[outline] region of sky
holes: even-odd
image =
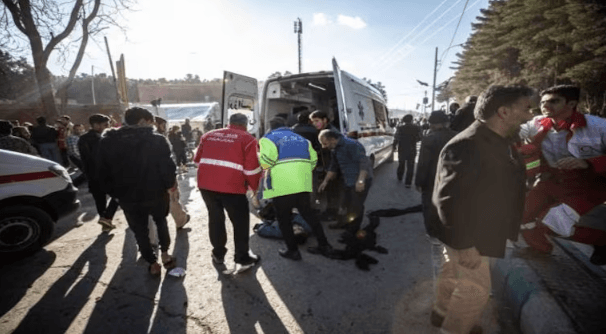
[[[435,50],[437,46],[439,62],[436,85],[455,75],[453,70],[449,68],[471,32],[471,23],[475,22],[481,8],[488,8],[488,0],[301,0],[297,1],[283,0],[174,0],[169,2],[162,0],[140,0],[135,11],[124,12],[120,22],[126,27],[125,32],[110,28],[106,33],[114,63],[123,53],[125,60],[127,77],[133,79],[184,78],[189,73],[204,79],[222,78],[225,70],[264,80],[275,71],[298,73],[298,53],[297,36],[294,32],[294,21],[300,18],[303,26],[302,41],[302,72],[332,71],[331,61],[334,56],[342,69],[358,77],[382,83],[386,87],[389,109],[415,109],[426,91],[430,101],[434,69]],[[79,71],[89,73],[111,73],[104,43],[90,43]],[[51,58],[49,68],[54,75],[66,75],[69,71]],[[417,80],[428,83],[429,87],[422,87]]]

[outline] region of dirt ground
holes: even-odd
[[[182,199],[193,219],[186,228],[177,232],[171,217],[169,223],[172,243],[171,250],[176,257],[178,265],[188,272],[183,278],[169,276],[164,269],[161,278],[152,278],[147,271],[147,265],[139,256],[134,236],[128,228],[122,211],[116,212],[115,223],[119,226],[109,234],[102,233],[95,214],[94,203],[85,186],[80,189],[81,207],[79,211],[58,221],[54,241],[32,257],[3,266],[0,276],[0,333],[296,333],[440,333],[428,323],[433,295],[435,264],[431,244],[425,236],[421,214],[417,213],[393,218],[382,218],[378,230],[378,244],[388,249],[389,254],[367,253],[380,261],[368,271],[359,270],[352,261],[332,260],[308,253],[305,248],[316,243],[313,237],[302,248],[303,261],[295,262],[281,258],[276,251],[282,246],[282,241],[260,238],[251,231],[250,248],[262,258],[260,265],[235,277],[220,274],[225,267],[213,265],[207,231],[207,212],[196,185],[195,170],[191,169],[179,179]],[[396,162],[378,167],[367,204],[367,210],[407,207],[420,204],[420,196],[414,189],[407,189],[395,178]],[[486,333],[508,333],[497,319],[498,302],[492,299],[482,321]],[[336,248],[344,247],[337,242],[339,230],[326,229],[329,240]],[[228,242],[227,267],[233,259],[233,242],[228,221]],[[259,220],[253,217],[251,227]]]

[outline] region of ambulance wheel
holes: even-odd
[[[9,259],[18,259],[34,253],[42,248],[50,239],[54,230],[54,223],[50,215],[41,209],[36,207],[23,205],[10,207],[0,210],[0,255]]]

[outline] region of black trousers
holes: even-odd
[[[170,237],[167,224],[168,206],[169,206],[168,197],[147,202],[125,203],[120,203],[130,228],[134,234],[142,257],[149,263],[153,263],[157,262],[157,256],[151,246],[149,235],[149,230],[148,225],[150,216],[152,217],[157,227],[160,249],[164,252],[168,251],[170,244]]]
[[[93,197],[97,211],[100,217],[112,220],[119,205],[118,201],[114,198],[110,198],[109,203],[107,199],[107,194],[101,190],[97,182],[89,179],[89,191]]]
[[[443,227],[438,214],[437,209],[432,202],[433,189],[422,189],[422,201],[424,222],[425,228],[428,235],[432,237],[439,238],[441,235]]]
[[[360,229],[361,224],[363,220],[365,209],[364,204],[368,194],[369,190],[372,185],[372,179],[366,179],[365,183],[365,187],[363,191],[357,192],[354,187],[344,187],[344,200],[346,207],[347,211],[346,216],[339,219],[346,219],[349,223],[347,226],[346,230],[350,232],[355,233]]]
[[[321,224],[310,205],[310,192],[302,192],[273,198],[273,203],[276,210],[277,220],[285,242],[289,250],[298,250],[298,245],[294,238],[294,234],[291,220],[293,208],[297,208],[302,217],[311,227],[318,240],[320,246],[329,244]]]
[[[73,180],[73,185],[77,187],[83,183],[86,182],[86,175],[83,171],[83,167],[81,159],[77,158],[77,157],[72,155],[68,155],[68,159],[81,171],[81,174]]]
[[[400,154],[398,158],[399,159],[398,164],[397,174],[398,180],[402,180],[404,172],[404,169],[406,169],[406,173],[405,184],[407,185],[411,185],[414,172],[414,168],[415,162],[416,152],[410,153],[412,154],[404,155]]]
[[[223,193],[202,189],[200,189],[204,201],[207,207],[209,215],[209,236],[213,249],[213,254],[218,258],[223,258],[227,252],[226,244],[227,238],[225,224],[225,212],[226,210],[233,227],[235,251],[234,261],[237,263],[242,263],[249,260],[249,239],[250,215],[249,211],[248,200],[245,194],[235,194]]]

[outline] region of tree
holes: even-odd
[[[78,48],[67,78],[58,89],[59,94],[63,96],[62,100],[67,101],[66,91],[73,81],[86,49],[89,38],[93,37],[111,25],[118,25],[116,18],[122,10],[128,9],[132,0],[79,0],[59,2],[50,0],[41,0],[33,2],[29,0],[2,0],[3,6],[2,20],[0,20],[0,35],[4,45],[11,47],[16,50],[23,49],[23,44],[28,43],[34,65],[34,72],[42,106],[47,116],[53,118],[59,114],[55,103],[52,82],[52,76],[47,66],[51,53],[57,51],[64,62],[72,55],[73,49]],[[71,43],[66,39],[70,36]]]
[[[33,87],[35,83],[33,68],[28,64],[24,58],[15,59],[7,52],[0,50],[0,99],[16,100],[29,91],[29,87]]]
[[[606,3],[594,0],[555,0],[551,1],[531,0],[492,0],[488,9],[483,9],[477,23],[472,25],[473,33],[465,44],[463,52],[457,54],[459,60],[455,62],[457,72],[451,88],[460,99],[468,95],[477,95],[491,84],[525,84],[540,90],[558,84],[574,84],[580,86],[586,94],[582,99],[580,109],[590,113],[606,116],[606,25]]]

